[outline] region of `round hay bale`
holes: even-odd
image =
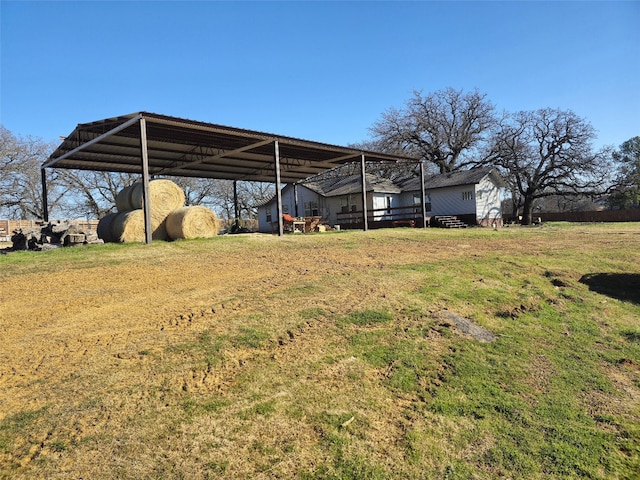
[[[115,213],[109,213],[100,219],[97,226],[97,234],[100,239],[102,239],[105,243],[110,242],[114,242],[115,240],[112,234],[112,225],[113,221],[117,214]]]
[[[113,220],[111,226],[111,234],[114,242],[145,242],[144,215],[144,211],[140,209],[130,211],[118,213]],[[152,240],[167,240],[166,224],[165,220],[159,221],[152,216],[151,220],[152,232]]]
[[[220,223],[214,212],[207,208],[202,206],[190,206],[177,209],[171,212],[166,219],[166,229],[170,238],[175,240],[180,239],[209,238],[217,236],[220,227]]]
[[[131,204],[131,198],[130,200],[131,192],[135,185],[131,185],[124,188],[117,194],[116,199],[116,206],[118,212],[124,212],[133,210],[135,208]]]
[[[112,222],[112,236],[115,242],[145,242],[144,221],[144,214],[142,210],[133,210],[131,211],[118,213]]]
[[[185,195],[183,190],[171,180],[163,179],[157,179],[149,182],[149,193],[151,210],[157,217],[165,217],[171,212],[183,206],[185,202]],[[142,183],[135,183],[130,193],[130,201],[132,209],[139,209],[143,208],[143,187]]]

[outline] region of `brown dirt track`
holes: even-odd
[[[270,390],[286,399],[295,397],[297,389],[316,387],[336,391],[335,410],[337,416],[346,410],[340,399],[341,378],[356,372],[366,384],[376,373],[354,360],[338,362],[319,371],[315,378],[296,378],[302,371],[301,364],[311,365],[323,355],[323,342],[328,341],[321,320],[304,318],[304,311],[318,307],[333,316],[376,305],[400,312],[406,305],[402,292],[412,290],[412,277],[388,276],[388,267],[423,262],[426,256],[435,261],[499,251],[514,255],[555,248],[543,235],[514,243],[507,231],[503,237],[458,238],[444,233],[426,243],[398,232],[385,233],[289,237],[256,236],[220,238],[209,242],[180,242],[104,250],[97,264],[83,258],[62,262],[25,263],[16,276],[0,276],[0,422],[23,412],[35,412],[27,434],[8,450],[0,448],[0,465],[9,466],[14,478],[54,478],[209,478],[200,471],[205,445],[215,445],[221,457],[208,459],[212,473],[225,460],[227,478],[260,478],[257,467],[236,460],[274,437],[292,444],[293,451],[314,435],[303,423],[280,425],[276,414],[257,429],[242,413],[270,400],[260,397],[261,382],[270,382]],[[219,353],[220,364],[194,363],[188,350],[199,335],[241,336],[249,328],[259,328],[268,333],[266,345],[255,349],[240,343]],[[219,395],[235,407],[227,423],[190,424],[181,419],[189,400]],[[394,455],[392,438],[402,426],[383,422],[370,427],[381,437],[390,436],[388,455]],[[272,470],[262,469],[262,478],[283,478],[296,466],[273,462]],[[282,374],[280,390],[273,387],[274,377],[260,378],[260,365],[266,363],[265,371]],[[252,376],[252,391],[235,391],[237,384],[247,385],[246,375]],[[312,468],[315,460],[300,454],[294,461]],[[59,420],[53,424],[41,423],[42,411]],[[566,238],[578,248],[583,238]],[[393,409],[404,406],[385,405],[392,417]],[[249,437],[236,438],[244,428]]]

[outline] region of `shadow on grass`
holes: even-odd
[[[580,282],[588,286],[590,290],[621,300],[640,304],[640,274],[595,273],[582,276]]]

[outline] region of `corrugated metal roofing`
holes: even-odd
[[[316,179],[297,183],[307,188],[324,197],[333,197],[342,195],[355,194],[361,195],[362,191],[361,178],[359,175],[350,175]],[[375,175],[367,173],[365,177],[367,192],[386,193],[400,193],[401,189],[390,180],[381,178]],[[266,200],[255,205],[257,207],[268,205],[275,201],[276,197],[275,194]],[[290,184],[284,187],[283,191],[293,186]]]
[[[150,176],[158,175],[275,182],[274,153],[274,142],[278,141],[281,182],[288,183],[298,181],[348,162],[357,161],[363,153],[367,161],[418,161],[412,158],[367,151],[256,131],[248,130],[145,112],[139,112],[78,125],[46,161],[43,167],[134,173],[142,174],[140,118],[145,118]]]
[[[504,181],[494,167],[485,167],[468,170],[435,175],[425,178],[425,190],[457,186],[478,184],[485,176],[491,176],[497,185],[504,186]],[[350,194],[361,194],[361,177],[357,175],[349,175],[345,176],[325,177],[316,178],[298,183],[324,197],[332,197]],[[367,173],[365,177],[366,181],[366,191],[380,193],[395,193],[420,191],[420,178],[416,175],[393,181],[373,174]],[[260,207],[271,203],[275,200],[275,196],[255,206]]]
[[[301,182],[301,184],[321,195],[327,197],[339,196],[349,194],[362,193],[362,185],[360,175],[350,175],[338,177],[317,179],[309,181]],[[400,193],[401,189],[390,180],[378,177],[375,175],[367,173],[365,177],[366,192],[385,193]]]
[[[479,183],[482,179],[489,175],[493,176],[495,182],[499,185],[504,186],[504,181],[493,167],[483,167],[463,171],[459,171],[441,174],[436,174],[425,178],[425,190],[431,190],[441,188],[465,185],[471,185]],[[417,176],[411,176],[396,181],[403,191],[420,191],[420,178]]]

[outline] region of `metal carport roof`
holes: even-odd
[[[345,163],[360,160],[364,193],[365,161],[379,162],[420,161],[410,157],[386,154],[225,126],[146,112],[139,112],[78,125],[41,167],[42,173],[44,213],[47,217],[46,168],[59,168],[141,174],[143,179],[143,196],[148,199],[148,183],[151,176],[177,176],[265,182],[275,182],[278,202],[279,235],[283,234],[281,196],[281,182],[293,183]],[[151,242],[150,213],[147,201],[145,203],[145,224],[147,243]],[[366,220],[366,202],[362,202]]]
[[[153,176],[161,175],[268,182],[275,182],[274,157],[274,142],[278,141],[279,151],[280,180],[285,183],[292,183],[345,163],[359,160],[362,154],[367,161],[384,161],[417,160],[401,156],[384,154],[272,134],[195,121],[145,112],[140,112],[78,125],[52,154],[43,167],[135,173],[142,174],[141,151],[141,129],[138,123],[140,118],[146,119],[146,128],[149,174]]]

